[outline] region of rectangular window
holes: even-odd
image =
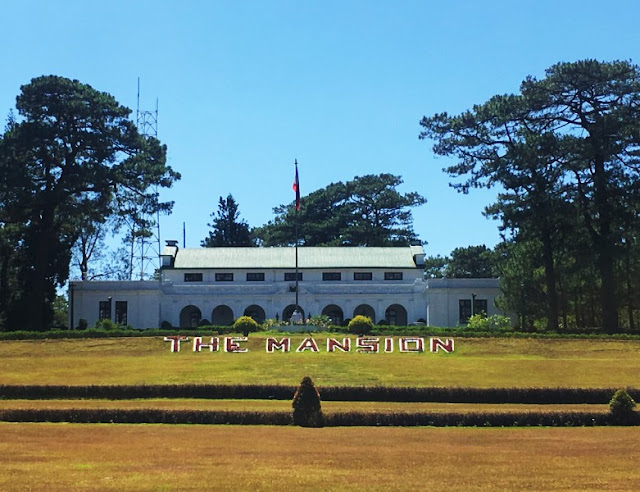
[[[322,276],[322,280],[325,281],[340,281],[341,279],[341,273],[339,272],[323,272]]]
[[[372,272],[354,272],[354,276],[353,277],[355,281],[368,281],[372,280]]]
[[[403,278],[403,273],[401,272],[385,272],[384,277],[385,280],[402,280]]]
[[[201,273],[185,273],[184,276],[184,282],[202,282],[203,280],[203,274]]]
[[[471,315],[471,299],[459,299],[459,324],[467,324],[468,320]]]
[[[284,276],[284,280],[287,281],[294,281],[296,280],[296,276],[295,273],[285,273]],[[302,272],[298,272],[298,281],[302,281],[303,280],[303,276]]]
[[[115,323],[123,325],[127,325],[127,301],[115,301]]]
[[[233,273],[215,273],[215,282],[233,281]]]
[[[100,320],[107,319],[111,319],[111,300],[106,300],[108,301],[99,301],[99,312],[98,319]]]
[[[472,314],[477,314],[482,313],[487,314],[487,300],[485,299],[475,299],[474,302],[474,309]]]
[[[246,274],[246,281],[264,281],[265,279],[265,274],[262,272],[252,272]]]
[[[473,315],[482,313],[487,314],[487,310],[488,304],[486,299],[473,299],[473,310],[472,307],[472,299],[459,299],[459,324],[466,324],[469,318]]]

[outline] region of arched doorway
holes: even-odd
[[[289,304],[283,311],[282,316],[282,320],[285,321],[290,321],[290,319],[296,307],[294,304]],[[305,314],[303,308],[299,306],[299,311],[301,314],[303,319],[305,318]]]
[[[374,308],[367,304],[361,304],[354,309],[354,313],[353,315],[354,317],[360,315],[365,316],[371,319],[374,324],[376,321]]]
[[[211,319],[213,325],[228,326],[232,325],[234,321],[234,316],[233,312],[229,306],[223,305],[218,305],[212,312],[212,321]]]
[[[327,316],[331,319],[331,324],[340,326],[344,320],[344,316],[343,311],[340,307],[334,304],[330,304],[332,305],[328,305],[323,309],[321,314]]]
[[[179,323],[181,328],[197,328],[200,321],[202,317],[200,309],[193,305],[188,305],[181,310],[180,315],[180,319]]]
[[[262,323],[266,320],[266,315],[264,310],[261,306],[257,305],[249,305],[244,311],[243,315],[248,316],[258,323]]]
[[[405,308],[401,305],[397,304],[393,304],[386,309],[385,314],[385,319],[389,325],[403,326],[407,326],[407,312]]]

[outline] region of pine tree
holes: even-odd
[[[205,238],[200,245],[204,247],[234,247],[253,246],[248,224],[243,220],[239,220],[238,205],[230,193],[225,200],[222,196],[219,199],[217,215],[213,213],[210,215],[215,219],[208,226],[214,228],[209,233],[209,237]]]
[[[293,410],[293,418],[294,424],[304,427],[323,427],[324,421],[321,406],[320,396],[318,391],[310,377],[305,376],[302,380],[298,388],[295,393],[292,404]]]

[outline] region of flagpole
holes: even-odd
[[[295,229],[295,310],[300,313],[299,304],[299,278],[298,247],[299,241],[298,222],[300,205],[300,201],[299,196],[300,196],[297,159],[295,159],[295,188],[296,196]]]
[[[295,309],[300,313],[299,306],[299,285],[298,262],[298,241],[299,243],[298,236],[298,211],[296,211],[296,218],[295,223],[296,221],[295,230],[296,239],[295,248],[295,305]]]

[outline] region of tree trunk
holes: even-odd
[[[33,251],[33,266],[26,294],[28,310],[25,314],[26,330],[41,331],[51,328],[52,318],[52,291],[55,291],[50,278],[50,266],[52,262],[52,251],[55,241],[55,236],[53,232],[53,211],[46,209],[41,212],[41,216],[34,226],[38,230]]]
[[[632,278],[631,271],[631,261],[630,244],[627,240],[625,251],[625,273],[627,293],[627,303],[628,323],[628,327],[630,331],[635,331],[634,310],[634,298]]]
[[[598,261],[598,265],[601,277],[601,296],[602,318],[602,326],[607,333],[615,333],[619,330],[618,305],[616,294],[616,289],[617,285],[614,266],[615,260],[610,246],[602,244],[600,248]]]
[[[601,278],[601,288],[600,299],[602,314],[602,326],[607,333],[615,333],[619,330],[618,305],[616,294],[617,286],[615,271],[615,256],[613,240],[611,230],[612,213],[608,190],[608,177],[605,168],[604,158],[596,150],[596,156],[594,160],[594,195],[595,209],[597,214],[599,227],[596,243],[597,264]]]
[[[558,295],[556,285],[553,251],[553,247],[551,237],[545,230],[542,235],[543,251],[543,262],[545,273],[545,277],[547,304],[547,330],[552,331],[557,331],[559,326],[558,304]]]

